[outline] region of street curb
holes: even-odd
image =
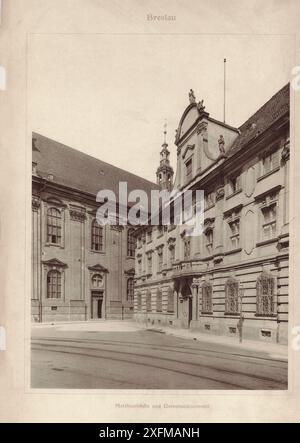
[[[275,360],[284,362],[288,362],[288,355],[286,355],[274,352],[269,352],[263,349],[258,351],[254,349],[247,347],[243,347],[236,343],[223,343],[216,341],[211,341],[209,340],[205,341],[202,337],[198,337],[192,334],[189,336],[178,333],[172,331],[168,331],[161,329],[151,328],[142,328],[142,329],[153,332],[157,332],[162,333],[176,337],[189,340],[197,341],[202,343],[213,344],[223,344],[226,346],[230,346],[234,347],[238,350],[242,350],[246,352],[265,352],[270,360]]]

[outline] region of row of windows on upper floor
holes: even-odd
[[[63,221],[62,212],[58,208],[52,207],[47,210],[47,243],[51,245],[62,245],[62,237]],[[104,227],[98,224],[97,220],[94,219],[91,224],[91,242],[90,246],[92,251],[97,252],[103,252],[105,249],[105,242]],[[134,257],[135,251],[135,238],[133,234],[133,230],[129,229],[127,232],[127,256]]]
[[[276,314],[275,291],[276,281],[274,276],[268,272],[262,272],[258,277],[256,283],[256,315],[261,316],[273,316]],[[224,314],[237,315],[241,313],[244,298],[247,294],[236,278],[229,277],[225,283],[224,289],[225,297],[225,307]],[[205,281],[201,284],[199,298],[200,312],[203,314],[208,314],[212,315],[214,310],[213,305],[213,285],[209,282]],[[139,291],[136,295],[136,307],[138,312],[142,311],[143,306],[147,312],[153,312],[152,293],[148,290],[143,300],[142,295]],[[167,294],[167,312],[174,312],[174,292],[170,287]],[[154,312],[162,312],[162,291],[157,288]],[[220,288],[217,290],[219,295]],[[220,305],[219,300],[217,305]]]
[[[259,165],[259,174],[258,178],[260,179],[266,175],[279,168],[280,164],[280,152],[276,145],[275,147],[272,147],[264,152],[260,157]],[[234,174],[228,177],[228,187],[227,189],[228,195],[237,191],[240,184],[240,172],[235,172]],[[185,163],[185,170],[186,182],[189,182],[193,177],[193,157],[190,157]]]
[[[258,242],[263,242],[275,239],[277,235],[278,215],[278,194],[271,194],[261,203],[259,217]],[[234,250],[240,248],[241,210],[236,211],[232,211],[228,216],[226,220],[226,233],[225,246],[228,251]],[[213,254],[214,242],[214,224],[210,220],[204,227],[204,242],[205,252],[207,256]],[[183,242],[183,257],[178,257],[179,259],[188,260],[191,258],[191,237],[184,236],[178,240]],[[164,257],[164,248],[162,244],[157,250],[157,272],[161,272],[163,267]],[[169,255],[166,260],[170,266],[175,262],[175,239],[169,243],[168,248]],[[146,251],[147,262],[146,265],[146,273],[151,275],[153,271],[152,260],[153,251]],[[142,275],[142,256],[137,256],[137,271],[138,275]]]
[[[279,164],[279,150],[276,150],[265,155],[262,159],[262,172],[259,177],[260,179],[265,176],[274,171],[278,170]],[[242,190],[241,172],[236,172],[227,179],[227,197],[233,195]],[[204,193],[204,210],[210,208],[214,206],[216,201],[216,191],[209,191]],[[193,208],[189,209],[183,214],[183,218],[189,219],[195,212],[195,202],[193,202]],[[161,226],[157,226],[157,238],[161,237],[166,229],[165,227]],[[147,236],[146,241],[151,242],[153,238],[152,229],[148,229],[146,234],[142,234]],[[142,235],[137,240],[137,248],[141,247],[142,243]],[[168,229],[171,230],[176,226],[171,224]],[[236,231],[236,227],[232,225],[233,230]],[[235,235],[237,234],[233,232],[233,237]]]

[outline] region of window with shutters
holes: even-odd
[[[203,282],[201,289],[202,291],[202,308],[201,312],[204,314],[212,314],[213,310],[212,297],[212,286],[211,284],[207,282]]]
[[[230,278],[226,281],[225,286],[225,314],[238,314],[239,310],[239,285],[238,281],[232,278]]]
[[[162,294],[161,290],[158,290],[156,296],[156,312],[162,312]]]
[[[256,289],[256,315],[261,316],[274,316],[274,298],[275,282],[275,278],[269,273],[264,272],[257,278]]]

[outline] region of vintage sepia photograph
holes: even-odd
[[[31,356],[30,385],[32,389],[283,390],[288,389],[289,235],[290,93],[290,74],[293,50],[288,36],[166,35],[32,34],[28,40],[28,130],[32,135],[32,223],[31,246]]]

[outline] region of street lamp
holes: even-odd
[[[243,323],[244,319],[243,314],[243,304],[244,288],[242,284],[240,284],[239,289],[240,308],[240,317],[238,322],[239,338],[239,342],[242,343],[243,327]]]

